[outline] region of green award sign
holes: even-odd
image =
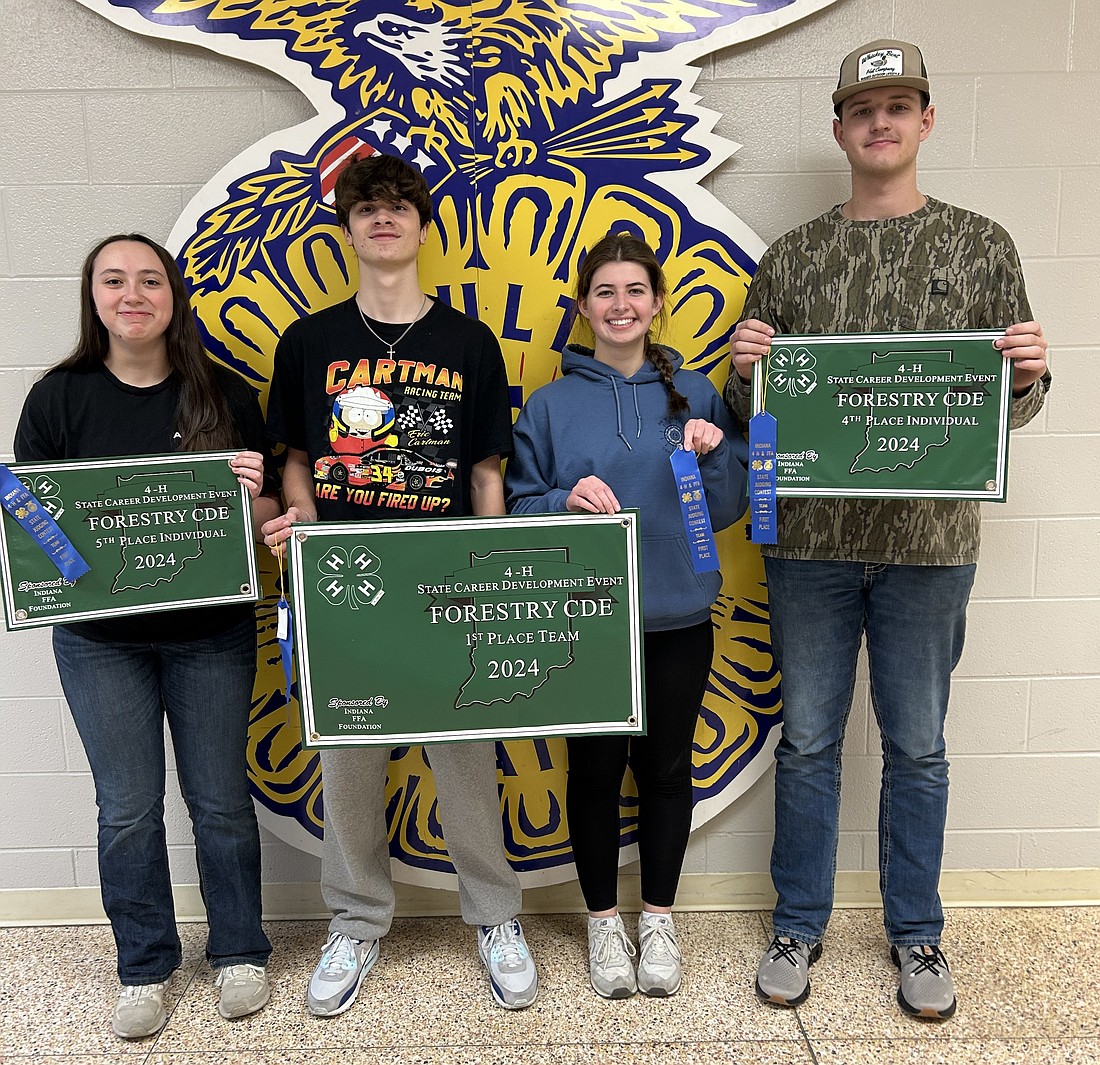
[[[48,512],[91,570],[72,583],[65,579],[32,537],[5,511],[0,526],[0,554],[5,612],[8,630],[172,609],[256,601],[261,593],[252,530],[250,497],[228,465],[233,452],[13,464],[10,469],[34,496],[33,504]]]
[[[945,498],[1004,501],[1007,489],[1008,427],[1012,378],[1011,362],[992,346],[1000,330],[909,334],[774,336],[769,355],[753,367],[753,412],[769,411],[776,419],[776,495],[781,496]]]
[[[296,525],[289,552],[304,746],[377,745],[598,733],[644,733],[636,511],[613,515],[557,515],[402,522],[326,523]]]

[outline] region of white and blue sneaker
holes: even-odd
[[[524,1008],[535,1001],[538,991],[537,971],[519,921],[512,919],[494,927],[482,926],[478,929],[479,952],[488,972],[493,999],[501,1007],[514,1010]]]
[[[312,976],[307,989],[307,1005],[312,1015],[327,1017],[343,1013],[354,1003],[363,980],[377,961],[379,954],[379,943],[377,939],[367,941],[357,940],[338,932],[332,932],[327,940],[319,963]]]

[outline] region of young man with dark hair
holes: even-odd
[[[808,967],[818,958],[832,905],[839,816],[841,752],[861,641],[866,637],[873,706],[882,736],[884,764],[880,801],[879,862],[886,934],[900,975],[899,1006],[914,1016],[944,1019],[954,1014],[956,1000],[951,974],[939,944],[944,921],[938,892],[948,789],[943,729],[952,671],[962,652],[966,612],[979,546],[979,505],[974,500],[786,498],[778,500],[778,544],[764,547],[774,649],[783,679],[784,725],[776,756],[776,825],[771,867],[778,900],[773,916],[774,938],[759,964],[755,990],[766,1001],[794,1007],[809,995]],[[923,58],[915,44],[879,39],[853,51],[844,60],[835,93],[834,138],[851,165],[851,198],[779,239],[762,257],[730,344],[734,365],[725,396],[736,418],[748,424],[751,365],[767,354],[773,335],[984,329],[1005,329],[993,346],[1014,360],[1011,426],[1025,425],[1041,408],[1047,388],[1046,339],[1031,315],[1018,256],[1007,232],[991,220],[933,199],[917,189],[917,155],[936,119]]]
[[[417,257],[428,236],[432,215],[429,189],[421,173],[396,156],[374,155],[350,162],[337,180],[334,200],[343,235],[359,261],[359,283],[354,297],[290,325],[277,346],[268,413],[269,434],[287,448],[284,488],[287,512],[263,526],[266,544],[275,549],[290,536],[293,522],[323,520],[345,521],[505,514],[500,460],[511,453],[511,422],[506,373],[498,342],[489,329],[421,291]],[[310,1012],[330,1017],[348,1010],[379,953],[379,941],[391,927],[394,905],[385,810],[385,786],[389,747],[329,749],[321,752],[325,807],[321,887],[333,915],[329,936],[306,993]],[[537,974],[518,919],[522,891],[504,853],[494,743],[435,744],[429,751],[448,851],[457,872],[463,919],[477,928],[479,951],[488,971],[494,1000],[508,1010],[528,1006],[537,995]]]

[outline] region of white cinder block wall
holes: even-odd
[[[1056,382],[1044,412],[1013,439],[1010,503],[986,507],[983,554],[949,721],[952,793],[945,867],[958,870],[1100,868],[1100,437],[1100,376],[1095,359],[1100,328],[1100,3],[1091,0],[842,0],[787,30],[707,58],[697,88],[705,104],[724,114],[717,130],[744,147],[709,179],[710,188],[767,241],[846,196],[845,160],[831,139],[829,96],[840,57],[852,46],[877,36],[899,36],[922,44],[931,74],[938,123],[921,156],[924,191],[994,216],[1012,232],[1022,254],[1033,308],[1051,339]],[[183,206],[202,183],[240,150],[312,113],[300,94],[269,73],[189,47],[137,36],[105,21],[71,0],[0,0],[0,456],[7,458],[24,393],[42,369],[66,353],[75,332],[78,266],[88,246],[108,232],[136,228],[164,241]],[[93,787],[55,675],[47,630],[0,637],[0,889],[87,888],[97,884]],[[771,774],[692,838],[687,873],[766,873],[771,825]],[[876,798],[881,759],[863,685],[848,731],[840,869],[874,870]],[[265,880],[272,884],[316,881],[318,862],[265,834]],[[186,816],[177,798],[168,804],[176,883],[195,883]]]

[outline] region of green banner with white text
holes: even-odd
[[[644,731],[636,512],[613,515],[561,515],[343,524],[323,523],[296,526],[289,553],[304,745],[318,747]]]
[[[9,467],[35,497],[26,505],[47,511],[91,570],[73,583],[63,578],[37,542],[5,511],[0,531],[4,606],[8,630],[172,609],[257,601],[261,591],[253,538],[250,499],[228,464],[235,451],[17,464]]]
[[[753,367],[753,414],[765,409],[776,418],[776,495],[781,496],[947,498],[1004,501],[1007,490],[1008,427],[1012,376],[1011,361],[991,344],[1003,331],[775,336],[768,356]]]

